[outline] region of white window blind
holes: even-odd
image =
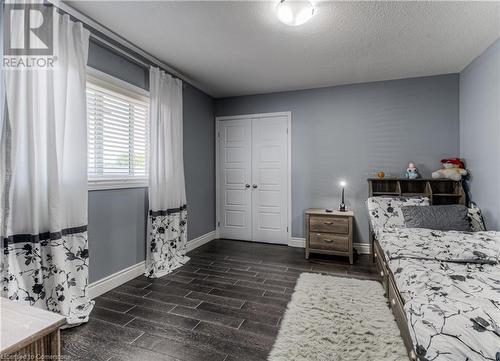
[[[86,93],[87,101],[88,135],[88,176],[89,182],[123,181],[129,182],[146,181],[148,173],[147,147],[148,133],[148,100],[141,96],[130,96],[129,92],[117,92],[115,87],[108,87],[88,81]]]

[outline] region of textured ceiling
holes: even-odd
[[[459,72],[500,36],[500,2],[316,2],[317,10],[311,21],[299,27],[289,27],[280,23],[274,13],[275,2],[263,1],[242,2],[238,1],[213,2],[163,1],[72,1],[68,4],[193,79],[208,93],[217,97],[262,93],[382,80]]]

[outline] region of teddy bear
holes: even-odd
[[[441,160],[443,168],[436,171],[432,173],[432,178],[443,178],[450,179],[455,181],[459,181],[469,173],[464,169],[464,165],[460,158],[451,158],[449,159],[445,159]]]

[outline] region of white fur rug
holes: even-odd
[[[385,298],[382,286],[379,282],[336,277],[307,273],[302,273],[298,281],[284,317],[277,339],[269,356],[268,361],[382,361],[409,360],[399,330]]]

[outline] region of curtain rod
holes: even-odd
[[[186,82],[211,95],[213,95],[197,82],[187,77],[143,50],[114,32],[73,8],[59,0],[45,0],[65,13],[73,17],[93,30],[102,34],[150,62],[149,63],[137,57],[118,46],[103,38],[91,31],[91,37],[116,51],[137,63],[148,68],[152,65],[156,65],[169,74]]]

